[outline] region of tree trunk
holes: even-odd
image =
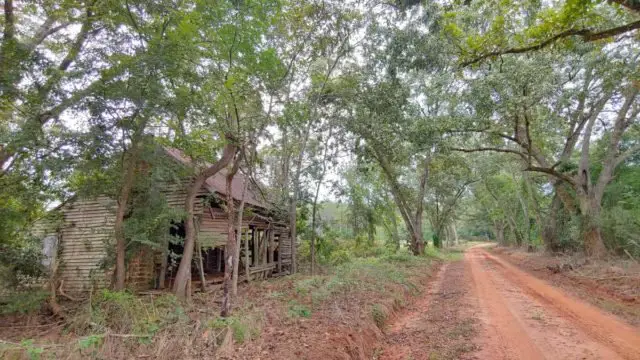
[[[391,218],[392,227],[391,228],[392,232],[392,236],[394,243],[396,252],[400,247],[400,238],[398,230],[398,227],[397,220],[395,212],[390,218]]]
[[[236,223],[236,232],[238,239],[242,240],[242,231],[243,215],[245,203],[245,199],[247,188],[250,180],[245,177],[243,183],[243,187],[241,201],[237,212]],[[236,252],[234,258],[233,274],[232,289],[233,296],[237,296],[238,281],[239,267],[240,249],[241,247],[239,242],[236,247]],[[249,275],[247,271],[247,276]]]
[[[367,212],[367,245],[372,248],[375,244],[375,228],[374,213],[372,209],[368,209]]]
[[[557,194],[553,197],[552,201],[549,214],[545,223],[542,235],[546,250],[552,252],[560,251],[560,247],[558,239],[559,216],[561,215],[562,207],[562,202],[559,196]]]
[[[312,206],[312,222],[311,247],[311,274],[314,275],[315,274],[316,252],[316,223],[317,205],[319,194],[320,188],[324,179],[326,172],[327,168],[327,164],[329,153],[329,142],[332,136],[333,132],[333,127],[329,126],[329,131],[324,143],[324,152],[322,160],[322,170],[319,177],[317,182],[315,194]]]
[[[229,143],[225,146],[221,159],[197,175],[190,187],[188,188],[185,203],[185,211],[186,215],[185,224],[185,234],[183,255],[178,268],[174,282],[173,291],[177,297],[183,299],[187,298],[187,286],[191,276],[191,264],[193,255],[195,234],[195,226],[194,222],[195,212],[195,201],[198,193],[206,180],[210,177],[214,175],[230,163],[235,154],[237,148],[234,144]]]
[[[437,225],[434,229],[435,231],[432,238],[433,240],[433,246],[437,248],[442,248],[442,230],[441,225]]]
[[[231,169],[226,178],[226,201],[228,221],[227,222],[227,242],[225,250],[225,263],[223,289],[223,295],[221,311],[221,317],[227,317],[231,314],[233,293],[232,292],[232,282],[233,278],[236,249],[237,245],[235,229],[236,224],[235,219],[236,214],[235,209],[235,205],[232,193],[232,181],[238,169],[238,160],[235,161],[232,171]]]
[[[120,193],[118,197],[118,203],[114,225],[114,229],[116,244],[116,256],[115,283],[114,290],[121,291],[125,289],[126,273],[126,265],[125,261],[126,255],[126,240],[124,230],[124,217],[127,211],[129,199],[135,178],[135,173],[138,155],[138,143],[139,139],[136,139],[129,152],[128,159],[124,159],[125,172],[122,185],[120,189]]]
[[[586,255],[590,257],[597,258],[603,258],[606,254],[606,248],[603,241],[601,234],[600,228],[598,225],[588,224],[586,228],[583,231],[585,251]]]
[[[451,225],[451,229],[453,238],[453,242],[454,246],[457,246],[459,243],[459,239],[455,223],[454,221]]]
[[[294,274],[297,272],[297,265],[296,261],[297,253],[297,231],[296,227],[297,211],[297,194],[297,190],[294,190],[294,195],[290,198],[289,219],[290,234],[291,248],[291,273]]]
[[[199,276],[201,283],[201,290],[206,293],[206,280],[202,258],[202,248],[198,239],[199,229],[199,218],[195,222],[196,234],[194,238],[195,248],[196,262],[198,269]]]
[[[429,164],[430,160],[428,155],[423,162],[424,169],[420,177],[420,183],[417,200],[415,217],[414,226],[414,255],[420,255],[424,254],[424,250],[425,246],[422,226],[422,222],[424,205],[424,199],[426,192],[427,181],[429,174]]]
[[[505,244],[504,233],[504,225],[501,221],[497,221],[495,222],[494,223],[494,228],[496,239],[496,240],[500,245],[504,245]]]
[[[580,195],[580,206],[582,214],[582,233],[585,253],[588,257],[601,258],[605,256],[607,251],[602,238],[600,222],[601,207],[599,201],[595,199],[585,199]]]
[[[312,224],[311,228],[310,251],[311,263],[310,265],[311,275],[315,275],[316,251],[316,223],[317,201],[317,197],[318,191],[316,191],[316,196],[312,205]],[[319,185],[318,188],[319,190]]]

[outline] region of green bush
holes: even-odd
[[[335,266],[350,262],[352,260],[352,256],[348,250],[344,249],[340,249],[335,251],[330,255],[330,263]]]
[[[40,311],[45,303],[49,296],[48,292],[40,290],[33,290],[31,291],[22,291],[13,293],[3,298],[2,304],[0,307],[0,314],[31,314]]]

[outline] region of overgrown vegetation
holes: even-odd
[[[287,317],[310,318],[324,299],[349,290],[384,291],[388,283],[413,289],[404,272],[444,247],[455,247],[463,239],[490,239],[499,243],[558,252],[582,252],[587,256],[640,258],[640,49],[637,42],[640,11],[637,1],[436,1],[224,0],[211,5],[200,1],[55,1],[33,2],[5,0],[0,45],[0,279],[3,313],[51,312],[56,318],[67,318],[57,299],[74,299],[74,294],[65,294],[58,275],[76,260],[101,255],[89,267],[105,272],[113,293],[94,289],[84,318],[73,329],[87,334],[86,349],[105,344],[120,331],[148,341],[167,323],[183,321],[126,292],[131,255],[142,249],[167,257],[176,271],[172,292],[180,300],[163,305],[176,311],[188,297],[191,270],[200,248],[212,245],[197,237],[203,199],[199,192],[206,180],[223,171],[229,190],[237,173],[252,181],[272,218],[286,224],[293,259],[287,271],[319,276],[295,280],[300,290],[287,306]],[[64,251],[64,229],[80,228],[90,220],[63,218],[66,205],[100,198],[110,205],[104,219],[104,249]],[[233,321],[233,266],[226,266],[222,312],[239,340],[255,337],[242,329],[244,321]],[[231,222],[239,213],[231,190],[226,198],[213,196]],[[169,148],[189,159],[182,168],[166,157]],[[238,238],[228,229],[222,232],[228,250],[234,249]],[[181,198],[170,202],[167,189],[174,187]],[[180,255],[171,253],[169,244],[184,248]],[[45,298],[44,287],[49,294],[47,307],[37,305]],[[130,314],[123,324],[116,315]]]
[[[275,312],[284,321],[295,322],[301,319],[313,320],[322,317],[337,320],[339,316],[354,317],[353,311],[360,311],[367,315],[365,320],[383,329],[391,311],[398,309],[414,296],[419,295],[419,281],[429,276],[434,258],[390,253],[384,256],[360,258],[351,256],[346,263],[326,269],[327,274],[310,276],[299,274],[291,277],[271,280],[256,284],[250,290],[258,296],[245,298],[233,316],[224,318],[216,316],[210,308],[211,294],[204,294],[194,297],[192,304],[182,305],[174,295],[135,296],[131,293],[106,290],[96,291],[90,299],[69,311],[70,316],[64,325],[63,332],[68,334],[64,341],[49,343],[31,339],[0,344],[0,355],[8,357],[22,355],[32,358],[111,358],[153,354],[159,358],[170,358],[176,354],[166,353],[189,345],[196,352],[209,346],[219,350],[233,343],[239,345],[259,339],[265,326],[274,326],[267,322],[265,314]],[[446,257],[441,252],[432,251],[439,258]],[[347,314],[336,313],[337,306]]]

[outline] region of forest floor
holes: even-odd
[[[556,264],[564,260],[510,250],[488,248],[484,246],[477,246],[467,250],[463,260],[451,262],[442,267],[428,294],[389,324],[384,342],[379,351],[379,359],[623,359],[640,359],[640,329],[630,324],[635,322],[631,309],[638,310],[639,304],[625,297],[625,286],[607,290],[584,282],[575,286],[571,294],[539,278],[555,277],[555,283],[569,285],[567,281],[561,279],[563,271],[554,272]],[[614,309],[626,316],[624,321],[580,299],[578,294],[588,294],[588,287],[592,298],[596,294],[605,293],[609,296],[607,310]],[[513,264],[538,269],[537,277]],[[549,273],[539,270],[549,266]],[[599,266],[601,272],[609,271]]]

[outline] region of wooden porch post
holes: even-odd
[[[267,231],[267,236],[268,234],[267,241],[267,262],[268,264],[272,264],[274,260],[273,255],[273,232],[270,224],[270,228]]]
[[[278,273],[281,273],[282,271],[282,255],[281,240],[282,238],[281,233],[278,237],[278,266],[277,264],[278,269]]]
[[[268,242],[269,238],[268,233],[269,233],[268,229],[264,229],[266,230],[263,230],[263,244],[264,242],[263,248],[264,252],[263,253],[263,262],[264,264],[268,264],[268,256],[269,248],[268,250],[269,244]]]
[[[248,282],[252,281],[251,280],[250,272],[249,255],[249,230],[248,228],[245,232],[245,241],[244,245],[245,249],[245,273],[247,281]]]
[[[253,267],[258,265],[257,251],[257,247],[256,230],[254,226],[251,230],[251,236],[252,243],[251,245]]]

